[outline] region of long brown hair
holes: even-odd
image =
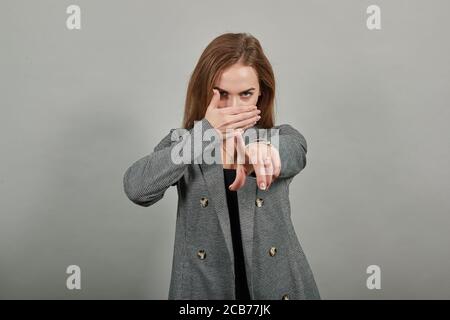
[[[208,106],[213,94],[212,90],[216,81],[224,70],[234,64],[239,62],[246,66],[250,66],[254,68],[258,76],[261,94],[258,99],[257,105],[261,112],[261,118],[258,122],[257,127],[264,128],[272,128],[274,125],[274,108],[275,86],[275,79],[272,67],[269,61],[265,55],[259,42],[253,35],[246,33],[225,33],[215,38],[205,49],[199,59],[189,81],[185,103],[184,117],[183,122],[183,128],[189,129],[193,127],[195,121],[201,120],[205,115]]]

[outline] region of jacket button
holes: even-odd
[[[284,294],[282,297],[282,300],[289,300],[289,295],[288,294]]]
[[[206,258],[206,254],[205,250],[199,250],[197,253],[197,257],[198,255],[199,259],[204,260]]]
[[[260,198],[256,198],[256,199],[255,203],[257,207],[262,207],[264,202],[263,199]]]
[[[202,197],[200,200],[200,203],[203,208],[208,206],[208,199],[206,197]]]
[[[269,251],[269,253],[271,257],[275,256],[277,251],[276,247],[271,247]]]

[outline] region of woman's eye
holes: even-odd
[[[247,93],[243,93],[242,96],[247,97],[245,98],[252,96],[253,93],[251,92],[245,92]],[[225,92],[221,92],[220,95],[222,97],[227,97],[228,95],[229,94]]]

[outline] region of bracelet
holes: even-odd
[[[251,144],[254,143],[263,143],[267,145],[271,145],[271,142],[267,140],[259,138],[258,138],[254,141],[253,141],[246,145],[246,147]]]

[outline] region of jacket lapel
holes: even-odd
[[[253,254],[253,234],[254,230],[255,208],[255,202],[257,189],[256,186],[256,180],[247,176],[245,185],[237,191],[240,219],[242,238],[245,260],[247,279],[249,282],[249,289],[253,299],[252,287],[253,288],[252,270]]]
[[[218,216],[218,218],[232,264],[234,266],[234,260],[230,224],[228,213],[228,208],[226,198],[226,193],[224,183],[223,165],[219,164],[211,164],[201,163],[199,165],[205,180],[210,197],[210,199]]]
[[[232,265],[234,266],[234,258],[232,241],[230,224],[224,179],[223,168],[222,164],[209,164],[203,163],[199,165],[209,192],[210,197],[215,209],[226,244]],[[245,185],[237,191],[238,204],[240,217],[241,231],[245,259],[247,276],[248,280],[252,281],[251,276],[253,245],[253,237],[254,221],[256,189],[256,181],[250,177],[247,177]],[[249,286],[251,289],[252,285],[250,282]]]

